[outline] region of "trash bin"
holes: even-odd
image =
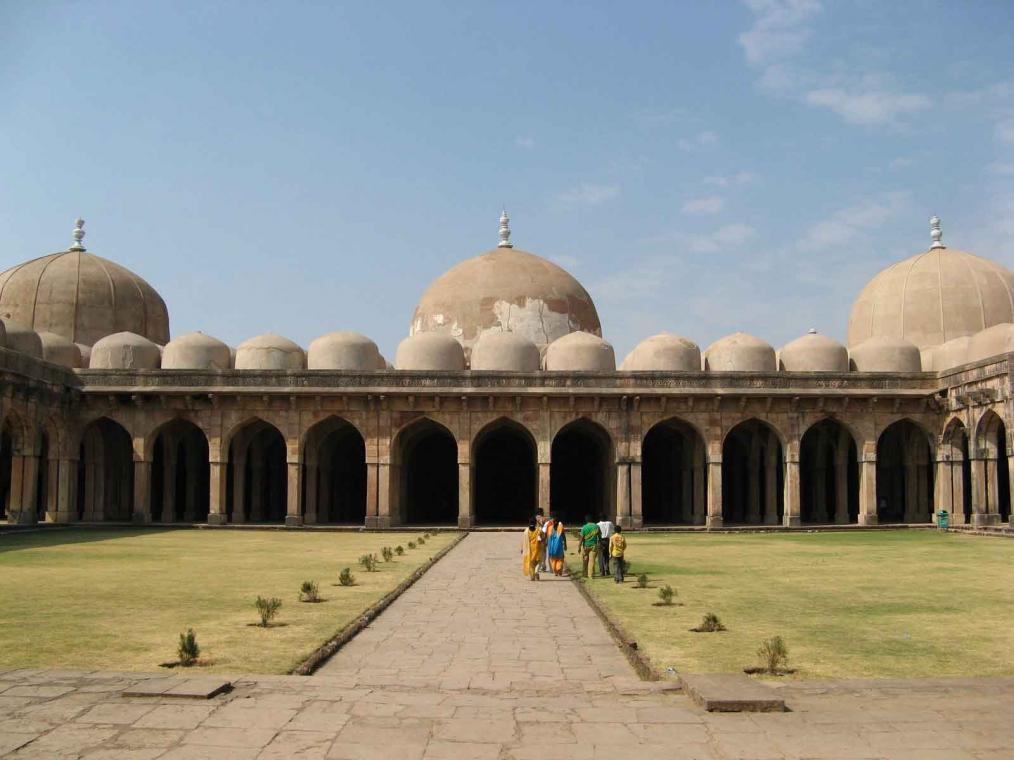
[[[937,512],[937,521],[938,529],[943,530],[947,530],[949,526],[949,513],[945,510],[941,510]]]

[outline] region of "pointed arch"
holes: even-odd
[[[85,426],[81,433],[79,449],[78,482],[78,519],[86,521],[128,521],[132,519],[133,507],[133,443],[130,434],[123,425],[107,416],[101,416]]]
[[[975,444],[976,456],[983,460],[983,504],[985,513],[991,516],[988,521],[992,523],[997,521],[1006,522],[1010,519],[1011,510],[1010,495],[1010,477],[1008,463],[1008,446],[1006,426],[1001,416],[991,409],[987,409],[981,416],[976,426]]]
[[[207,520],[209,503],[210,472],[209,457],[209,441],[203,429],[187,418],[176,417],[159,425],[153,431],[151,485],[150,501],[152,520],[163,523],[182,522],[202,522]]]
[[[308,524],[322,523],[363,525],[366,519],[367,477],[365,440],[360,430],[346,418],[332,415],[316,423],[304,432],[302,439],[303,463],[303,479],[301,499],[304,521]]]
[[[392,441],[391,454],[391,494],[395,497],[391,512],[393,521],[405,524],[456,524],[458,519],[458,446],[453,433],[445,426],[429,417],[424,416],[416,418],[399,429]]]
[[[781,524],[784,513],[784,491],[785,463],[783,439],[777,428],[763,419],[752,417],[743,420],[727,430],[723,439],[722,454],[722,515],[724,524]]]
[[[879,523],[923,523],[931,520],[934,471],[933,445],[931,437],[924,427],[907,417],[896,420],[882,430],[877,440],[877,514]]]
[[[945,502],[949,507],[951,521],[955,524],[969,524],[972,519],[972,472],[970,450],[970,439],[967,427],[959,417],[954,416],[946,424],[941,438],[943,467],[939,474],[946,479],[944,483],[938,485],[938,489],[946,489]]]
[[[586,417],[578,417],[561,427],[553,438],[551,449],[550,480],[550,509],[565,522],[577,523],[589,515],[599,520],[603,515],[616,520],[615,497],[615,450],[612,438],[602,425]]]
[[[641,444],[642,515],[645,525],[688,524],[704,524],[706,512],[707,472],[705,439],[697,427],[680,417],[672,417],[655,423],[645,434]]]
[[[284,522],[286,511],[287,487],[287,454],[284,436],[276,426],[256,416],[247,419],[230,429],[223,448],[228,451],[226,502],[227,517],[230,522],[275,523]]]
[[[470,458],[474,474],[472,480],[474,513],[477,524],[522,525],[535,514],[538,482],[536,438],[526,426],[508,417],[501,417],[486,424],[473,438]]]
[[[802,524],[842,524],[858,522],[859,492],[858,451],[854,434],[842,421],[826,415],[809,426],[802,436],[800,444],[800,515]]]

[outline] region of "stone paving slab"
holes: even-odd
[[[785,701],[769,687],[750,678],[743,674],[683,674],[679,676],[687,696],[703,709],[710,712],[784,712],[786,708]]]
[[[329,671],[314,677],[230,674],[216,676],[233,683],[233,690],[209,700],[183,702],[164,693],[140,697],[125,697],[122,691],[165,680],[165,674],[16,670],[0,673],[0,758],[169,760],[306,758],[320,760],[491,758],[498,760],[614,760],[772,758],[976,759],[1014,758],[1014,678],[806,682],[779,682],[769,687],[792,708],[786,713],[711,713],[698,709],[685,694],[653,690],[624,693],[635,679],[619,651],[603,646],[609,635],[568,582],[528,582],[521,578],[519,541],[510,535],[490,534],[503,543],[466,540],[430,572],[447,563],[451,571],[432,577],[453,590],[450,608],[437,606],[440,584],[427,587],[428,575],[402,598],[389,609],[409,632],[386,624],[387,612],[375,622],[363,646],[341,651]],[[452,608],[458,599],[466,599],[468,615],[458,615]],[[567,620],[551,621],[553,608]],[[459,625],[440,620],[441,610]],[[413,632],[420,651],[409,646]],[[390,652],[378,642],[391,642]]]

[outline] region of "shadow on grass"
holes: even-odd
[[[107,541],[142,536],[156,535],[182,529],[167,527],[153,527],[139,528],[127,526],[119,527],[103,526],[101,527],[46,527],[35,530],[13,532],[0,536],[0,554],[42,548],[46,548]]]

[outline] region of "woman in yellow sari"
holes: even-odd
[[[523,573],[532,580],[539,580],[539,567],[542,557],[542,547],[543,535],[533,518],[529,524],[528,528],[524,530],[522,554]]]

